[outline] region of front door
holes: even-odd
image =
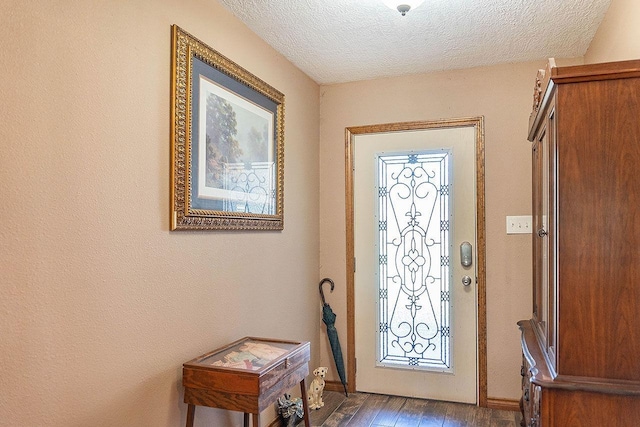
[[[477,403],[478,388],[477,319],[476,147],[478,127],[471,125],[361,133],[353,137],[353,210],[355,270],[354,274],[356,386],[359,391],[471,403]]]

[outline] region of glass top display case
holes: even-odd
[[[283,357],[300,345],[300,343],[294,342],[276,341],[250,337],[246,337],[227,346],[199,357],[188,363],[195,365],[246,370],[253,371],[258,371],[266,367],[271,363]]]
[[[309,374],[308,363],[310,359],[310,342],[301,342],[250,337],[246,337],[202,355],[183,364],[183,385],[185,389],[184,400],[188,405],[186,427],[193,427],[195,406],[206,406],[236,411],[245,412],[245,426],[249,426],[249,414],[253,414],[253,426],[259,427],[259,414],[268,406],[276,402],[277,398],[299,384],[305,411],[305,425],[309,427],[305,382],[305,378]]]

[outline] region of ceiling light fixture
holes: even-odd
[[[425,1],[423,0],[384,0],[385,5],[392,9],[396,10],[400,12],[402,16],[405,16],[408,11],[417,7]]]

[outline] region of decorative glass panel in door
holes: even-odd
[[[380,366],[447,371],[451,369],[450,333],[450,247],[449,232],[451,220],[450,207],[450,171],[451,153],[447,150],[432,150],[417,152],[411,151],[398,154],[377,154],[378,222],[378,254],[379,261],[378,284],[378,316],[380,325],[377,342],[379,354],[377,362]]]

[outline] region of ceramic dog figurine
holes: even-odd
[[[315,377],[312,381],[308,393],[308,407],[310,410],[315,409],[319,409],[325,405],[322,399],[322,395],[325,384],[325,380],[324,379],[328,369],[327,367],[317,367],[313,372]]]

